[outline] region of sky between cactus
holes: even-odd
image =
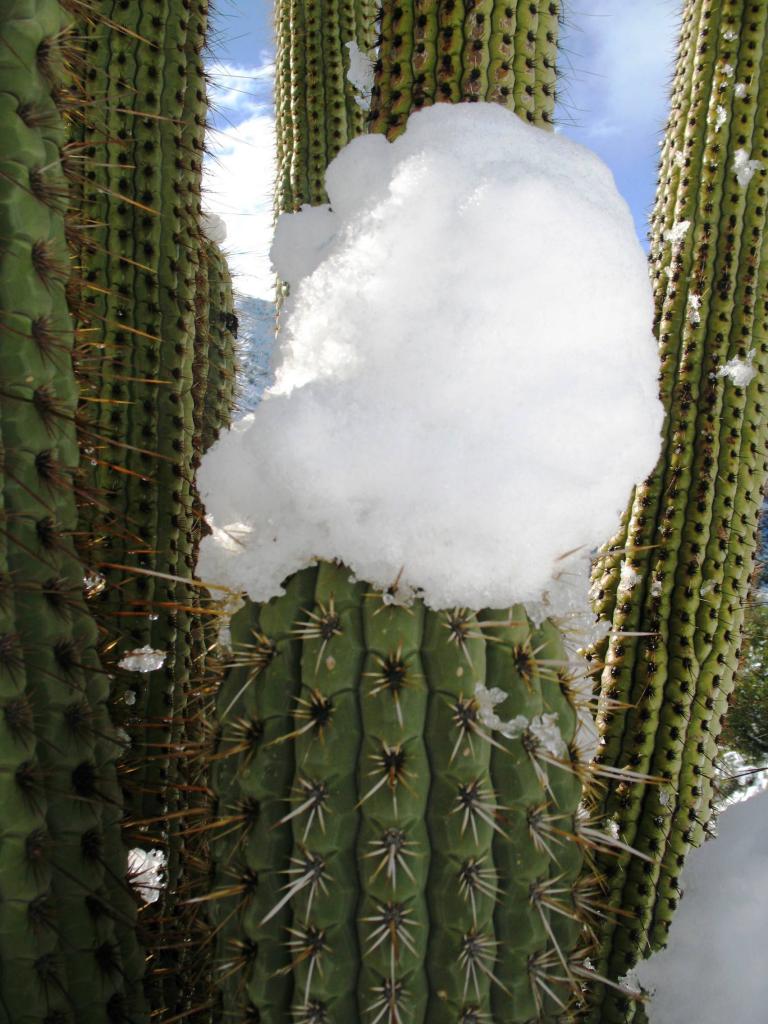
[[[281,592],[281,581],[316,558],[341,559],[357,576],[384,590],[398,579],[398,601],[419,591],[428,607],[505,607],[549,599],[540,617],[587,608],[588,552],[614,532],[632,486],[650,472],[658,456],[662,411],[657,395],[658,364],[646,261],[627,209],[605,165],[584,147],[527,124],[497,105],[439,104],[413,116],[403,137],[390,144],[378,133],[353,140],[330,166],[325,180],[331,204],[280,217],[272,251],[276,269],[292,290],[282,309],[276,385],[262,404],[217,443],[203,459],[198,482],[215,533],[202,541],[199,573],[263,602]],[[623,396],[611,409],[591,401],[594,393]]]

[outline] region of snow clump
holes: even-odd
[[[140,648],[129,651],[118,661],[118,666],[127,671],[142,673],[147,673],[155,671],[161,668],[165,662],[166,654],[161,651],[153,649],[149,644]]]
[[[730,360],[717,371],[717,377],[728,377],[734,385],[738,387],[747,387],[755,376],[757,372],[756,368],[752,365],[752,360],[755,355],[755,349],[750,349],[745,360],[735,357]]]
[[[741,148],[735,151],[734,157],[733,170],[736,176],[738,184],[743,188],[747,187],[751,181],[755,173],[763,167],[761,161],[749,158],[749,154],[745,149]]]
[[[669,242],[674,246],[682,241],[691,225],[690,221],[684,220],[676,223],[669,229],[665,233],[665,240]]]
[[[353,40],[345,44],[349,54],[349,68],[347,74],[347,79],[356,91],[355,101],[361,109],[368,110],[370,106],[372,90],[374,83],[374,64],[370,57],[360,49],[357,42]]]
[[[226,241],[227,235],[227,229],[225,221],[219,216],[209,211],[203,211],[201,217],[201,228],[204,235],[212,242],[221,245]]]
[[[262,601],[281,593],[284,578],[318,558],[342,560],[359,579],[384,589],[397,579],[434,607],[502,607],[552,596],[565,554],[587,552],[613,533],[632,486],[652,469],[657,457],[662,414],[657,395],[658,356],[652,333],[652,301],[644,254],[609,170],[593,153],[563,137],[529,126],[496,104],[438,105],[411,116],[406,133],[391,144],[378,134],[355,139],[335,159],[326,173],[330,206],[280,217],[272,253],[276,272],[290,285],[276,357],[276,382],[256,411],[236,423],[204,458],[198,479],[214,533],[203,541],[199,575]]]
[[[141,848],[133,848],[128,851],[127,873],[129,882],[134,889],[147,904],[152,903],[158,900],[164,884],[166,863],[166,853],[160,849],[145,850]]]

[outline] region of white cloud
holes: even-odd
[[[566,123],[571,119],[578,127],[577,133],[583,141],[610,136],[621,136],[623,145],[627,136],[652,136],[662,128],[666,116],[668,84],[672,74],[678,23],[677,5],[667,0],[627,0],[619,5],[613,0],[590,0],[587,9],[578,13],[574,12],[566,23],[564,51],[560,57],[563,110],[561,114]]]
[[[271,96],[274,77],[274,63],[267,62],[251,68],[227,64],[216,65],[211,69],[212,79],[211,97],[214,107],[214,125],[207,139],[208,151],[204,172],[205,208],[223,219],[228,229],[225,246],[237,291],[269,300],[274,299],[274,277],[268,256],[273,226],[273,195],[275,175],[275,122]]]

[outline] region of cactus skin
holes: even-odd
[[[662,359],[661,392],[667,411],[663,451],[656,469],[635,494],[624,539],[616,538],[595,587],[613,628],[602,674],[601,746],[597,761],[651,773],[668,781],[664,787],[622,784],[608,789],[603,806],[617,820],[622,839],[655,860],[653,864],[624,856],[604,866],[611,905],[634,916],[604,922],[598,970],[613,979],[623,976],[638,958],[663,945],[680,894],[679,877],[689,847],[701,843],[712,813],[711,769],[737,663],[745,602],[757,546],[757,519],[766,478],[768,433],[764,413],[767,262],[765,210],[767,71],[765,52],[768,8],[735,0],[689,0],[685,3],[670,119],[662,151],[661,180],[652,221],[651,259],[656,298],[656,321]],[[607,989],[595,996],[594,1022],[632,1021],[635,1009],[627,1000]],[[733,357],[745,358],[754,346],[756,377],[747,387],[738,387],[717,373]],[[736,183],[733,159],[740,148],[763,163],[746,188]],[[638,570],[641,580],[633,589],[616,587],[622,559]],[[684,220],[691,224],[678,243],[670,244],[665,233]],[[610,700],[630,705],[626,711],[610,707]],[[701,298],[693,316],[691,295]],[[747,86],[739,97],[736,82]]]
[[[126,851],[119,832],[122,809],[114,765],[120,748],[107,714],[108,683],[97,656],[97,630],[83,603],[83,569],[71,540],[76,527],[75,480],[78,460],[75,415],[77,389],[71,362],[74,338],[67,308],[67,160],[64,118],[73,48],[71,18],[55,0],[15,0],[5,5],[0,47],[0,106],[4,144],[0,182],[0,281],[2,492],[0,717],[3,816],[0,826],[0,1020],[7,1024],[41,1024],[52,1021],[103,1024],[117,1020],[146,1021],[142,987],[144,960],[134,936],[135,906],[126,878]]]
[[[82,23],[87,64],[84,80],[82,150],[89,167],[82,191],[82,216],[89,229],[79,258],[85,284],[77,316],[83,342],[78,363],[82,396],[82,443],[94,453],[85,483],[98,499],[82,506],[81,527],[91,564],[104,575],[107,584],[93,601],[106,634],[105,654],[114,675],[112,714],[132,737],[122,777],[133,818],[151,820],[150,830],[135,837],[146,846],[163,841],[173,723],[181,717],[189,684],[192,609],[198,602],[192,581],[200,512],[193,484],[196,430],[193,415],[194,378],[204,372],[201,353],[194,355],[195,297],[200,258],[200,184],[206,104],[200,52],[205,41],[207,2],[189,4],[168,0],[150,6],[102,1],[91,6]],[[117,665],[124,653],[147,645],[166,654],[164,667],[146,675],[124,671]]]
[[[275,212],[297,211],[303,204],[318,205],[326,202],[325,173],[327,165],[346,143],[364,131],[365,113],[356,100],[355,91],[348,79],[349,52],[345,44],[354,40],[365,53],[371,49],[373,21],[371,2],[361,0],[276,0],[274,17],[277,39],[277,71],[275,85],[275,100],[277,124],[277,173],[275,197]]]
[[[559,632],[548,622],[536,630],[519,606],[508,612],[430,611],[418,603],[407,609],[387,603],[390,596],[350,581],[347,567],[324,563],[291,576],[284,596],[261,606],[248,605],[233,619],[234,663],[219,694],[220,741],[214,785],[222,795],[221,814],[228,827],[215,842],[218,873],[212,893],[224,987],[222,1018],[265,1020],[362,1020],[370,1012],[384,1020],[451,1022],[488,1016],[502,1024],[558,1019],[561,1009],[546,988],[566,1007],[573,995],[553,939],[569,969],[580,970],[580,914],[570,890],[582,867],[580,823],[575,819],[582,788],[572,746],[578,718]],[[569,752],[549,759],[530,731],[511,741],[483,727],[473,689],[478,680],[507,691],[503,717],[555,713]]]
[[[437,102],[497,102],[512,110],[529,123],[552,130],[554,126],[557,43],[560,16],[558,3],[521,0],[503,5],[484,0],[461,3],[450,0],[416,0],[411,4],[383,4],[381,18],[381,39],[371,113],[371,131],[385,132],[391,140],[403,131],[410,112]]]
[[[221,430],[230,426],[236,401],[237,343],[237,323],[231,277],[222,251],[216,243],[207,241],[203,262],[208,299],[206,305],[207,323],[204,328],[204,347],[207,354],[207,375],[204,395],[200,404],[202,415],[200,449],[204,453],[217,439]]]

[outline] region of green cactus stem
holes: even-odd
[[[208,241],[205,248],[204,265],[208,295],[205,347],[208,354],[207,362],[208,366],[205,392],[200,404],[202,416],[200,448],[204,453],[218,437],[222,428],[229,427],[236,401],[237,341],[237,323],[231,277],[224,257],[217,243]]]
[[[560,9],[559,3],[515,0],[503,5],[487,0],[472,0],[468,4],[452,0],[416,0],[411,4],[383,3],[381,17],[381,35],[371,113],[371,130],[384,132],[392,139],[404,130],[409,113],[436,102],[497,102],[513,110],[526,122],[550,129],[554,127],[554,105],[556,93],[556,64]]]
[[[594,581],[598,608],[613,626],[602,666],[599,763],[636,770],[665,780],[659,785],[622,783],[608,787],[601,806],[615,820],[621,839],[651,860],[623,856],[604,866],[610,904],[622,914],[604,920],[597,969],[612,980],[624,975],[638,958],[663,945],[680,895],[680,875],[689,847],[701,844],[712,814],[712,765],[737,665],[745,603],[757,545],[757,519],[766,478],[765,354],[767,253],[765,212],[767,76],[766,43],[768,8],[739,0],[688,0],[684,9],[670,118],[662,150],[660,185],[652,221],[651,263],[656,297],[656,326],[662,359],[661,392],[667,411],[662,455],[654,472],[636,491],[624,535],[608,545]],[[634,1008],[627,999],[608,988],[597,994],[593,1020],[602,1024],[633,1019]]]
[[[122,807],[115,767],[120,745],[107,714],[108,679],[97,658],[97,630],[83,602],[84,569],[71,542],[76,528],[75,486],[78,458],[75,418],[77,387],[72,368],[73,332],[67,306],[69,263],[67,249],[68,163],[63,109],[67,110],[71,68],[77,52],[69,13],[55,0],[14,0],[5,6],[0,42],[0,114],[4,144],[0,177],[0,281],[2,492],[0,685],[3,806],[0,843],[0,1019],[7,1024],[42,1024],[53,1020],[101,1024],[116,1020],[146,1021],[142,986],[145,962],[134,935],[136,908],[126,877],[126,852],[120,833]]]
[[[584,911],[573,895],[587,833],[577,814],[582,785],[573,743],[578,723],[577,702],[559,632],[548,622],[536,628],[521,607],[475,614],[463,608],[442,612],[394,605],[391,596],[350,580],[347,567],[323,563],[289,579],[286,595],[261,606],[247,605],[233,620],[234,661],[219,696],[220,741],[215,782],[226,827],[215,841],[217,873],[211,900],[222,968],[223,1016],[266,1021],[366,1019],[449,1022],[489,1018],[501,1022],[554,1021],[575,997],[584,954],[578,949]],[[503,695],[503,718],[524,715],[529,726],[513,737],[494,731],[483,722],[483,708]]]

